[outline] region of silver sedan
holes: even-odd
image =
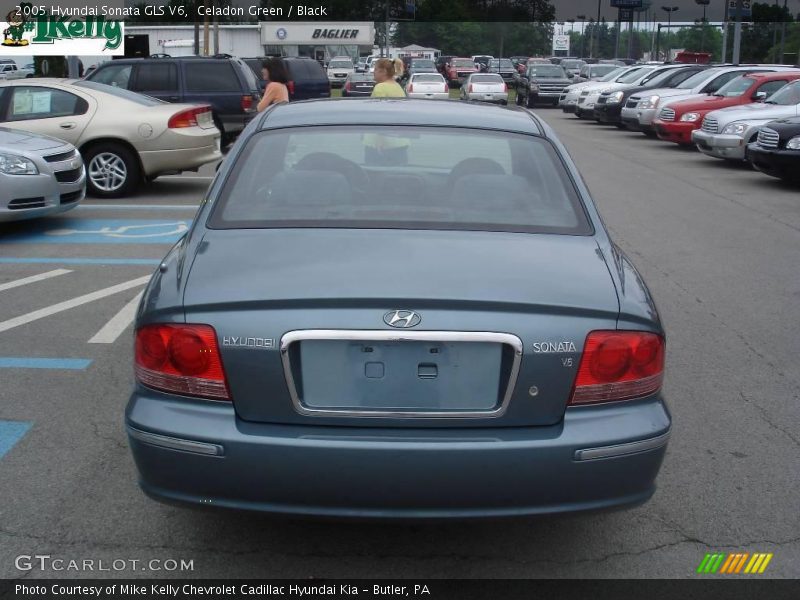
[[[130,91],[90,81],[77,81],[58,79],[24,79],[0,83],[0,124],[7,127],[52,136],[73,144],[83,155],[88,175],[87,188],[91,195],[111,198],[131,195],[142,182],[164,174],[198,169],[201,165],[221,159],[219,130],[215,127],[210,106],[193,104],[172,104]]]
[[[461,100],[469,100],[496,103],[505,105],[508,101],[508,87],[499,74],[477,73],[469,76],[462,86],[460,95]]]
[[[82,158],[73,145],[54,138],[0,127],[0,222],[34,218],[67,211],[78,205],[85,195],[86,177]]]

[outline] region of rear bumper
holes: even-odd
[[[166,172],[181,171],[195,169],[207,163],[216,161],[222,158],[219,135],[215,135],[211,144],[206,146],[176,150],[166,150],[144,151],[139,153],[145,174],[151,176]],[[212,136],[208,136],[210,142]]]
[[[609,508],[645,502],[654,493],[654,482],[664,455],[671,424],[670,415],[660,396],[616,405],[568,409],[561,424],[543,427],[485,428],[398,428],[299,426],[246,422],[238,419],[232,406],[225,403],[192,401],[137,388],[130,400],[126,415],[130,446],[139,471],[141,488],[151,497],[163,501],[301,515],[392,518],[454,518],[528,515]]]
[[[495,103],[505,104],[508,100],[508,93],[499,92],[489,93],[471,93],[465,94],[466,100]]]
[[[433,92],[429,93],[421,92],[412,92],[407,94],[407,98],[426,99],[435,99],[444,100],[449,99],[449,92]]]
[[[680,144],[688,145],[692,145],[692,133],[697,127],[697,123],[687,122],[667,122],[656,120],[654,124],[657,135],[660,139]]]
[[[800,151],[780,149],[766,149],[755,143],[748,144],[748,158],[754,167],[758,170],[768,175],[783,179],[795,181],[800,181]]]

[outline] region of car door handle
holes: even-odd
[[[76,123],[72,122],[71,122],[60,123],[59,127],[66,130],[73,129],[76,127]]]

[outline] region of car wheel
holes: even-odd
[[[118,143],[108,142],[92,146],[84,153],[87,175],[87,191],[94,196],[105,198],[116,198],[132,194],[141,181],[141,170],[137,156],[123,145]]]

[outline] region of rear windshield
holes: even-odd
[[[561,66],[567,69],[574,69],[579,68],[585,64],[582,60],[562,60],[560,63]]]
[[[219,195],[208,225],[218,229],[306,227],[471,230],[587,235],[592,233],[573,183],[552,144],[536,136],[458,128],[392,126],[326,126],[283,129],[258,133],[249,140]]]
[[[433,73],[428,74],[418,74],[413,77],[414,82],[433,83],[443,83],[444,79],[441,75]]]
[[[143,106],[154,106],[164,104],[164,101],[148,96],[121,88],[92,81],[82,80],[74,83],[74,87],[84,88],[101,92],[127,100]]]
[[[475,83],[489,83],[504,84],[503,79],[499,75],[485,74],[480,75],[474,75],[470,78],[470,82]]]
[[[475,65],[473,61],[469,59],[458,59],[452,61],[452,65],[457,68],[467,68],[465,67],[474,68]]]
[[[565,78],[566,74],[563,68],[557,65],[548,65],[542,64],[529,67],[528,77],[547,78]]]
[[[415,68],[435,68],[434,60],[424,59],[413,59],[411,62],[411,66]]]

